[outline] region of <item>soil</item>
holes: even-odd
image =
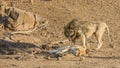
[[[119,68],[120,66],[120,46],[119,48],[120,40],[120,27],[120,0],[34,0],[34,4],[31,4],[26,0],[21,3],[17,2],[17,0],[16,0],[15,5],[16,3],[15,7],[37,14],[40,16],[49,20],[49,22],[46,26],[46,27],[38,29],[35,31],[29,34],[14,34],[12,35],[4,33],[6,31],[2,30],[0,32],[0,68]],[[64,27],[67,23],[71,21],[72,19],[76,19],[84,21],[102,21],[107,23],[109,27],[110,31],[110,36],[112,40],[113,41],[109,42],[108,36],[106,31],[103,37],[103,39],[104,43],[100,50],[96,51],[89,51],[86,56],[76,57],[71,55],[65,56],[58,60],[57,58],[51,58],[49,59],[45,56],[49,55],[45,52],[48,50],[41,46],[48,46],[49,50],[49,46],[55,48],[63,46],[70,45],[70,42],[60,43],[64,40],[68,40],[67,39],[64,35]],[[97,46],[97,42],[95,37],[93,35],[91,38],[87,40],[90,45],[91,50]],[[52,45],[49,44],[53,42],[58,42],[56,41],[60,42]],[[9,0],[4,0],[9,4],[10,4]],[[79,41],[76,43],[79,44]],[[112,47],[109,44],[111,43]]]

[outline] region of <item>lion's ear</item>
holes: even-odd
[[[13,20],[17,20],[18,16],[19,18],[19,13],[17,12],[13,9],[12,9],[10,13],[10,16]]]
[[[5,8],[5,12],[8,16],[9,14],[10,8]]]

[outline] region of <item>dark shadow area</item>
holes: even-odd
[[[10,42],[5,40],[1,40],[0,38],[0,54],[3,55],[11,55],[21,53],[29,53],[29,54],[40,50],[40,47],[38,47],[35,45],[31,43],[22,43],[24,42],[20,43],[22,42],[16,42],[18,43]]]
[[[13,30],[14,30],[13,23],[10,23],[9,18],[8,16],[0,16],[0,24],[2,27],[2,29],[8,30],[6,29]]]

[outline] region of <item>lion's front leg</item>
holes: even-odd
[[[86,49],[86,39],[85,35],[82,31],[81,29],[77,31],[79,32],[78,33],[82,39],[82,44],[85,49]]]
[[[82,44],[85,49],[86,49],[86,38],[84,34],[82,32],[81,36],[82,40]]]

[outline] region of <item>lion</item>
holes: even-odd
[[[97,39],[98,45],[96,49],[95,47],[95,50],[99,50],[103,44],[102,37],[105,31],[106,28],[108,34],[109,40],[110,42],[111,40],[109,32],[109,29],[106,23],[99,21],[79,21],[76,19],[74,19],[71,21],[66,25],[65,24],[64,30],[64,34],[69,40],[70,41],[71,41],[75,44],[76,39],[81,38],[82,40],[82,44],[86,49],[86,39],[92,36],[92,35],[96,35],[95,36]]]
[[[43,28],[41,27],[45,27],[46,24],[48,24],[48,20],[39,16],[38,15],[31,12],[26,11],[15,7],[10,7],[6,5],[8,4],[4,1],[0,1],[0,25],[2,25],[2,29],[4,26],[4,29],[7,29],[13,32],[10,32],[10,34],[15,34],[20,33],[24,34],[22,33],[26,34],[30,33],[34,31],[39,27]]]

